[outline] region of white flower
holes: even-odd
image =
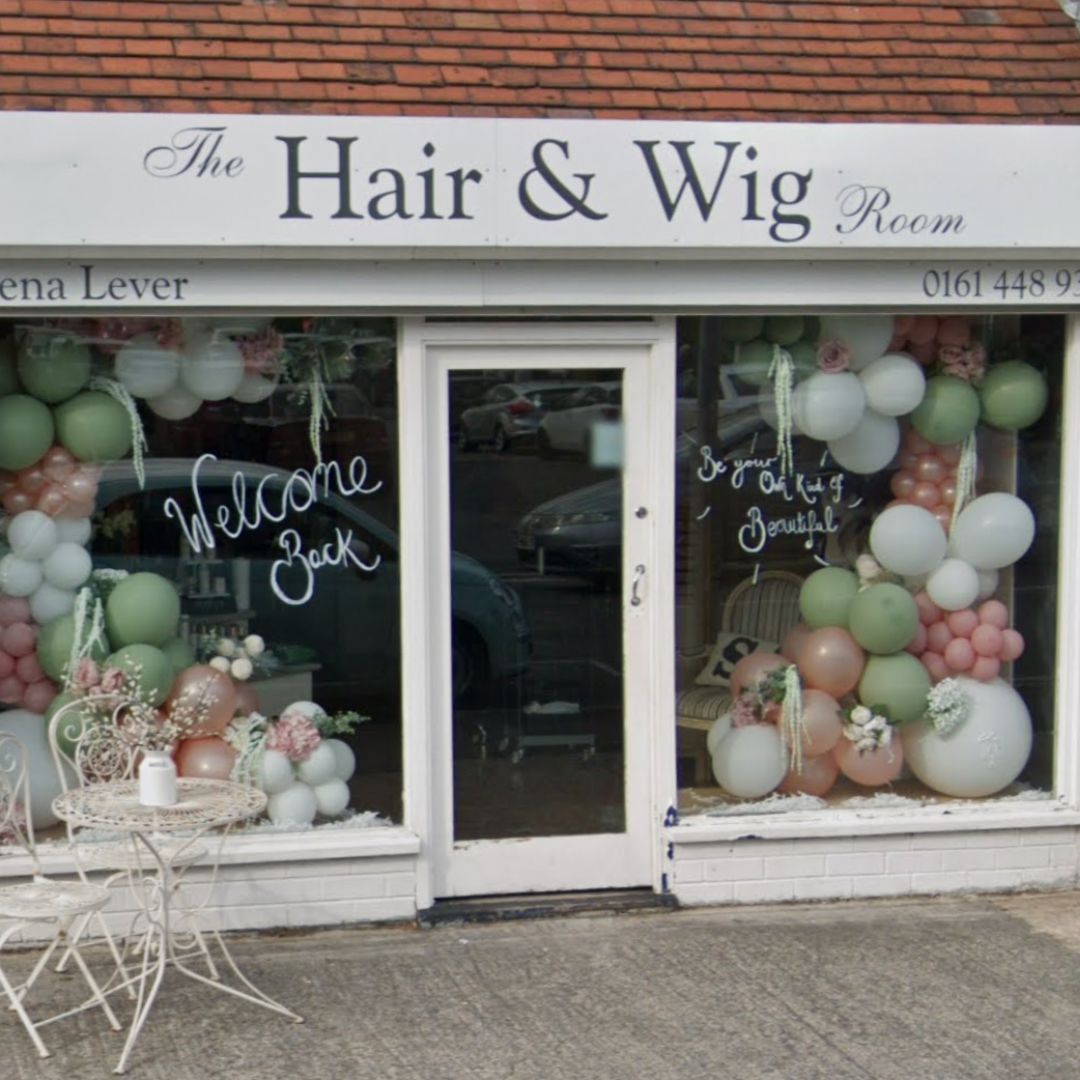
[[[851,722],[860,726],[867,724],[872,718],[871,710],[864,706],[860,705],[853,708],[851,712]]]
[[[216,656],[209,660],[209,665],[215,669],[223,673],[228,674],[230,670],[230,662],[225,656]]]
[[[253,673],[253,666],[250,660],[246,657],[239,657],[232,661],[229,669],[232,677],[240,681],[245,681],[251,677]]]
[[[893,729],[890,725],[886,725],[883,729],[880,736],[880,744],[885,746],[890,745],[893,737]]]
[[[233,657],[236,653],[237,649],[236,644],[232,639],[227,638],[223,638],[218,641],[216,648],[219,655],[223,657]]]
[[[855,564],[856,573],[859,578],[865,580],[870,580],[877,576],[881,570],[880,564],[870,555],[865,553],[857,557]]]
[[[250,657],[256,657],[262,654],[265,650],[266,646],[263,638],[257,634],[250,634],[244,639],[243,644],[244,649]]]
[[[867,733],[884,731],[887,725],[885,718],[879,715],[874,715],[869,721],[865,723],[864,728]]]

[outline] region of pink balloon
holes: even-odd
[[[906,432],[903,444],[906,450],[917,456],[934,450],[934,446],[922,436],[918,432],[914,427],[909,427]]]
[[[34,504],[33,497],[17,487],[7,492],[3,497],[2,504],[5,511],[12,516],[33,508]]]
[[[68,501],[65,507],[61,509],[57,516],[64,519],[81,519],[91,517],[95,508],[93,500],[89,501]]]
[[[0,651],[0,679],[7,678],[15,673],[16,663],[15,659],[5,652]]]
[[[920,622],[925,626],[929,626],[943,618],[943,612],[929,597],[925,591],[921,591],[913,596],[918,610]]]
[[[20,597],[12,597],[0,594],[0,626],[6,626],[20,622],[27,623],[31,621],[31,609],[28,599]]]
[[[781,646],[781,655],[793,663],[797,663],[799,654],[807,636],[811,632],[809,625],[799,621],[786,635]]]
[[[16,658],[25,657],[34,651],[37,634],[36,629],[28,623],[20,622],[8,625],[0,634],[0,645],[7,653]]]
[[[36,509],[53,517],[59,516],[67,507],[69,500],[62,490],[56,484],[51,484],[38,494],[35,505]]]
[[[909,450],[900,454],[898,461],[901,470],[909,472],[914,476],[914,471],[921,456],[913,451]]]
[[[58,691],[56,685],[47,679],[43,679],[32,683],[26,686],[23,698],[23,703],[28,710],[35,713],[45,713]]]
[[[905,647],[905,651],[918,657],[928,649],[928,634],[926,626],[920,623],[917,628],[915,638]]]
[[[900,499],[910,498],[916,486],[916,477],[910,470],[902,469],[893,475],[890,481],[890,488],[893,495]]]
[[[992,657],[999,657],[1004,645],[1003,631],[992,625],[981,622],[972,633],[970,641],[975,651],[979,656]]]
[[[40,467],[34,465],[19,471],[18,476],[17,486],[32,496],[43,489],[48,482],[48,478]]]
[[[235,712],[246,717],[253,712],[261,712],[259,696],[253,687],[246,681],[235,682],[236,695]]]
[[[839,774],[839,767],[832,753],[827,753],[803,760],[801,773],[791,769],[776,790],[785,794],[804,794],[821,797],[827,794],[834,784]]]
[[[939,458],[949,469],[953,469],[958,465],[962,452],[962,447],[958,444],[936,447],[936,453]]]
[[[18,706],[22,704],[25,691],[25,685],[17,676],[11,675],[0,680],[0,703]]]
[[[908,338],[915,321],[915,317],[911,315],[895,315],[893,323],[893,330],[894,336],[904,341]]]
[[[834,747],[841,736],[843,723],[838,702],[830,695],[822,691],[810,688],[803,691],[802,698],[803,713],[802,724],[802,753],[808,758],[827,754]]]
[[[907,350],[908,355],[912,356],[916,361],[925,366],[931,366],[936,362],[938,349],[933,341],[925,343],[911,344]]]
[[[846,738],[841,739],[834,751],[835,759],[842,773],[854,782],[863,786],[874,787],[888,783],[898,778],[903,766],[903,753],[899,739],[894,738],[889,745],[860,753],[855,744]]]
[[[25,684],[37,683],[46,677],[35,653],[32,652],[16,660],[15,673]]]
[[[236,693],[232,678],[208,665],[193,665],[180,672],[173,684],[165,706],[172,718],[180,724],[188,725],[186,729],[191,736],[217,735],[234,719]]]
[[[971,677],[979,681],[986,682],[996,678],[1000,672],[1001,662],[999,659],[990,657],[979,657],[975,662],[971,669],[970,673]]]
[[[920,481],[915,486],[910,497],[913,503],[928,510],[933,510],[940,502],[940,494],[936,484]]]
[[[64,448],[58,445],[51,448],[44,456],[41,463],[46,476],[52,481],[61,482],[73,473],[77,466],[76,460],[73,455]]]
[[[937,683],[950,676],[951,673],[942,655],[931,651],[926,651],[918,658],[930,676],[933,682]]]
[[[85,474],[83,470],[79,469],[63,482],[62,489],[66,497],[73,502],[84,502],[93,500],[97,492],[97,484],[96,480]]]
[[[957,493],[957,486],[954,478],[945,478],[938,484],[942,504],[950,508],[954,505]]]
[[[930,650],[938,654],[944,654],[945,650],[954,637],[946,621],[939,621],[930,625],[927,629],[927,642]]]
[[[1007,607],[1002,601],[990,599],[979,606],[977,613],[978,621],[983,624],[995,627],[1000,630],[1004,630],[1009,625],[1009,615]]]
[[[1000,660],[1007,662],[1015,661],[1024,653],[1025,643],[1023,636],[1017,630],[1010,628],[1002,629],[1002,647],[1000,655]]]
[[[967,346],[971,340],[971,326],[965,318],[954,316],[942,318],[939,325],[936,338],[939,345],[960,346]]]
[[[762,675],[777,668],[789,666],[790,661],[776,653],[757,651],[745,656],[736,663],[732,671],[730,682],[730,692],[734,699],[745,689],[753,689]]]
[[[976,654],[971,642],[966,638],[957,637],[949,643],[944,653],[944,660],[947,666],[954,672],[963,672],[969,670],[975,662]]]
[[[935,507],[931,508],[931,512],[947,535],[950,530],[952,522],[952,508],[943,504]]]
[[[979,623],[979,618],[972,609],[962,609],[948,614],[946,621],[953,634],[959,637],[969,637]]]
[[[923,345],[933,343],[937,337],[938,321],[936,317],[928,315],[920,315],[915,317],[909,333],[909,340],[916,345]]]
[[[837,699],[854,689],[860,679],[865,663],[865,654],[851,635],[845,630],[835,627],[824,627],[812,631],[807,635],[799,657],[798,666],[806,685],[811,688],[821,690]]]
[[[182,777],[228,780],[237,756],[235,751],[218,736],[188,738],[179,743],[176,754],[177,773]]]
[[[936,454],[923,454],[919,458],[914,471],[917,480],[937,484],[946,478],[946,466]]]

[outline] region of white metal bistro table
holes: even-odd
[[[226,831],[233,825],[263,812],[267,796],[257,789],[229,781],[183,778],[178,780],[178,801],[170,807],[145,806],[139,801],[137,779],[90,784],[64,792],[52,801],[55,815],[75,826],[127,834],[135,847],[145,849],[150,858],[149,873],[138,875],[136,892],[142,901],[147,930],[140,940],[142,970],[132,979],[138,987],[134,1016],[115,1073],[125,1073],[131,1051],[157,997],[166,968],[170,966],[187,977],[280,1014],[297,1023],[303,1019],[256,988],[239,969],[216,929],[209,930],[225,962],[245,989],[223,983],[207,953],[210,978],[187,965],[187,956],[177,949],[172,920],[172,900],[179,875],[156,842],[165,835],[183,833],[192,845],[210,829],[220,828]]]

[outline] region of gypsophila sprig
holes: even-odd
[[[971,704],[970,698],[956,678],[946,678],[931,688],[928,695],[928,706],[926,714],[936,733],[943,738],[947,738],[967,721]]]
[[[876,706],[872,709],[858,704],[845,712],[846,721],[843,728],[843,733],[846,738],[855,744],[860,754],[890,745],[893,739],[894,729],[888,718],[887,710],[880,706]]]

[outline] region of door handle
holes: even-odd
[[[630,602],[632,606],[640,606],[642,599],[639,593],[639,586],[644,577],[646,572],[646,568],[644,564],[638,564],[634,569],[634,573],[631,586],[631,598]]]

